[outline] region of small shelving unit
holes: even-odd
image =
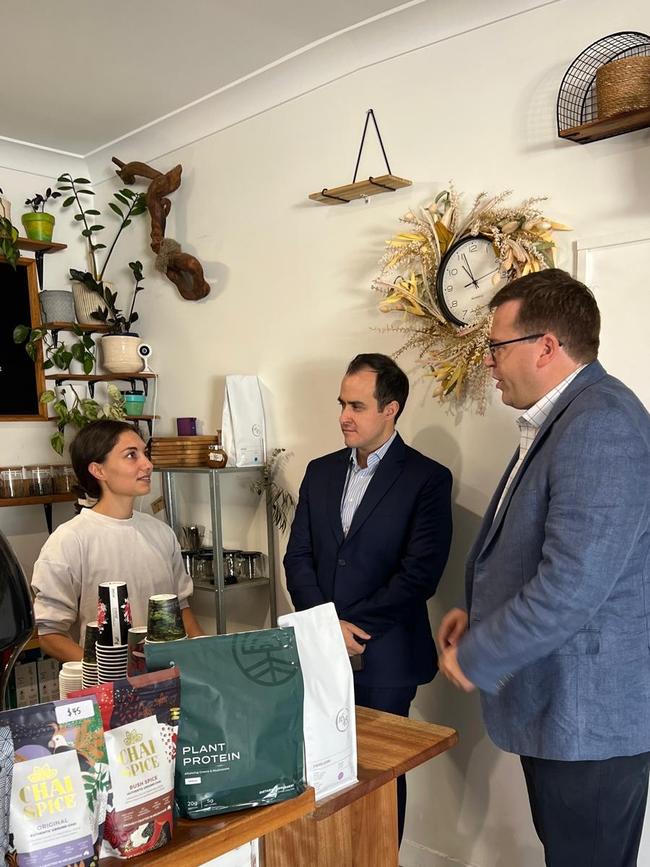
[[[146,397],[148,393],[148,381],[156,378],[158,374],[152,373],[122,374],[98,374],[94,375],[76,374],[72,374],[64,372],[45,375],[46,381],[50,381],[58,385],[64,382],[85,382],[89,384],[89,391],[92,398],[94,395],[94,387],[97,382],[111,382],[116,381],[129,382],[134,389],[136,382],[142,382],[144,393]]]
[[[212,541],[213,569],[215,584],[194,581],[194,589],[211,592],[214,596],[216,628],[217,634],[224,634],[226,630],[226,594],[243,592],[247,589],[264,586],[268,588],[268,593],[271,623],[275,627],[277,617],[275,587],[275,553],[271,505],[267,498],[265,513],[266,523],[268,576],[226,585],[224,581],[221,479],[225,474],[253,474],[260,476],[263,472],[263,467],[252,466],[250,467],[226,467],[222,469],[176,467],[154,468],[154,472],[161,472],[163,493],[166,506],[168,522],[178,536],[181,527],[175,479],[177,474],[200,474],[208,476]]]

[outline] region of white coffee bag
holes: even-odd
[[[305,768],[307,783],[314,787],[317,801],[357,781],[356,726],[353,675],[334,604],[328,603],[303,611],[283,615],[278,618],[279,627],[294,627],[304,682],[304,716]]]
[[[222,418],[222,438],[224,450],[228,456],[229,465],[238,467],[260,465],[264,464],[266,459],[264,411],[258,377],[251,375],[227,375]]]

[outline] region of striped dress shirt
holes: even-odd
[[[367,461],[367,467],[361,468],[357,461],[357,449],[352,449],[350,457],[349,466],[340,507],[342,528],[346,537],[355,513],[380,462],[392,444],[396,435],[395,430],[390,438],[378,449],[369,455]]]
[[[577,375],[586,365],[582,364],[552,389],[516,420],[520,433],[520,441],[518,459],[512,470],[502,493],[495,516],[499,511],[513,480],[516,476],[536,436],[539,429],[543,424],[552,410],[559,397]]]

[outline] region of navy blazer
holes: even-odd
[[[333,601],[339,617],[364,629],[373,637],[366,644],[363,670],[354,676],[359,685],[392,687],[412,686],[430,681],[436,672],[436,651],[431,632],[426,602],[434,593],[447,560],[451,538],[451,475],[448,469],[411,448],[397,435],[375,472],[355,514],[347,536],[343,534],[340,513],[341,501],[351,454],[349,447],[312,461],[306,469],[284,562],[288,589],[296,611]]]
[[[582,370],[565,389],[538,432],[498,511],[497,505],[517,455],[507,469],[495,493],[467,563],[466,580],[470,629],[459,645],[458,659],[464,673],[481,689],[484,718],[491,738],[502,749],[523,755],[562,760],[595,760],[650,751],[650,418],[639,399],[595,361]]]

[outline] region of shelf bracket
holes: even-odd
[[[45,503],[43,505],[48,533],[50,536],[52,532],[52,503]]]
[[[43,291],[44,288],[43,283],[43,278],[44,268],[43,257],[46,250],[35,250],[35,258],[37,271],[40,290]]]

